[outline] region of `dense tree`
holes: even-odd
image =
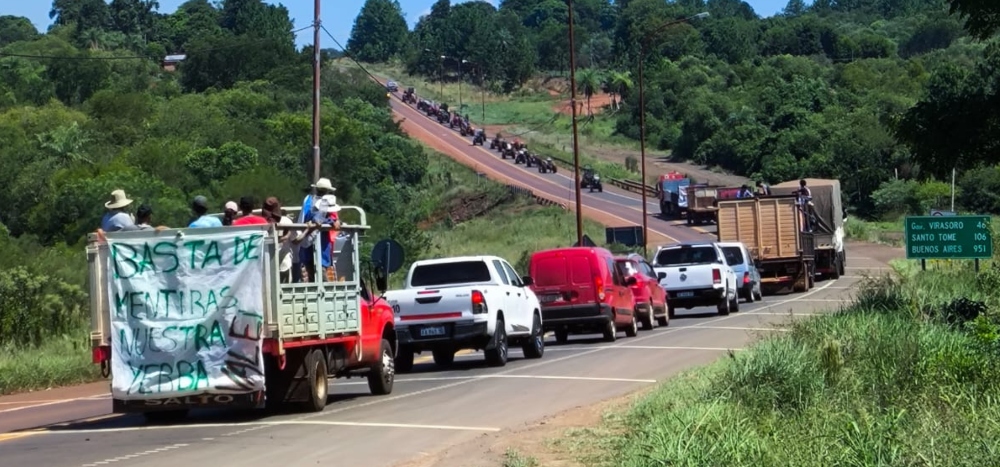
[[[408,28],[401,8],[397,0],[367,0],[356,19],[347,43],[347,49],[356,59],[368,62],[383,62],[396,55],[403,52],[408,38]]]

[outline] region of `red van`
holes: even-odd
[[[570,247],[535,252],[530,259],[529,268],[533,283],[530,287],[537,296],[541,305],[543,328],[545,332],[554,331],[558,342],[563,343],[567,341],[569,333],[602,333],[606,342],[616,341],[617,331],[624,331],[628,337],[634,337],[639,329],[633,307],[634,298],[630,286],[635,283],[635,278],[625,278],[616,266],[613,254],[607,249],[596,247]]]

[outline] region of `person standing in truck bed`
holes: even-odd
[[[232,224],[234,226],[239,226],[254,225],[267,224],[268,220],[263,216],[254,214],[255,204],[252,196],[245,196],[240,199],[239,207],[242,215],[234,220]]]

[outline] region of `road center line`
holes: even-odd
[[[375,422],[326,421],[316,420],[289,420],[287,421],[263,421],[220,423],[198,423],[167,425],[148,425],[125,427],[81,429],[42,430],[10,434],[24,436],[36,434],[92,434],[157,430],[175,430],[180,429],[193,430],[206,428],[233,427],[297,425],[315,425],[365,427],[379,427],[444,430],[479,431],[496,432],[501,428],[487,427],[414,424],[383,423]]]
[[[91,396],[58,400],[42,401],[27,401],[27,403],[38,402],[37,404],[0,410],[0,414],[41,407],[71,402],[82,401],[97,401],[105,399],[110,399],[110,394],[103,394],[101,395]],[[19,404],[16,402],[11,402],[7,404]]]

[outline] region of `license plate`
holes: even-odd
[[[694,292],[688,291],[684,291],[686,292],[678,292],[677,295],[678,298],[683,298],[692,297],[694,296]]]
[[[423,337],[442,336],[446,334],[446,330],[444,326],[433,326],[429,327],[425,327],[421,328],[420,332],[420,336]]]
[[[555,301],[560,298],[560,294],[548,294],[546,295],[542,295],[540,298],[540,302],[543,303],[550,303]]]

